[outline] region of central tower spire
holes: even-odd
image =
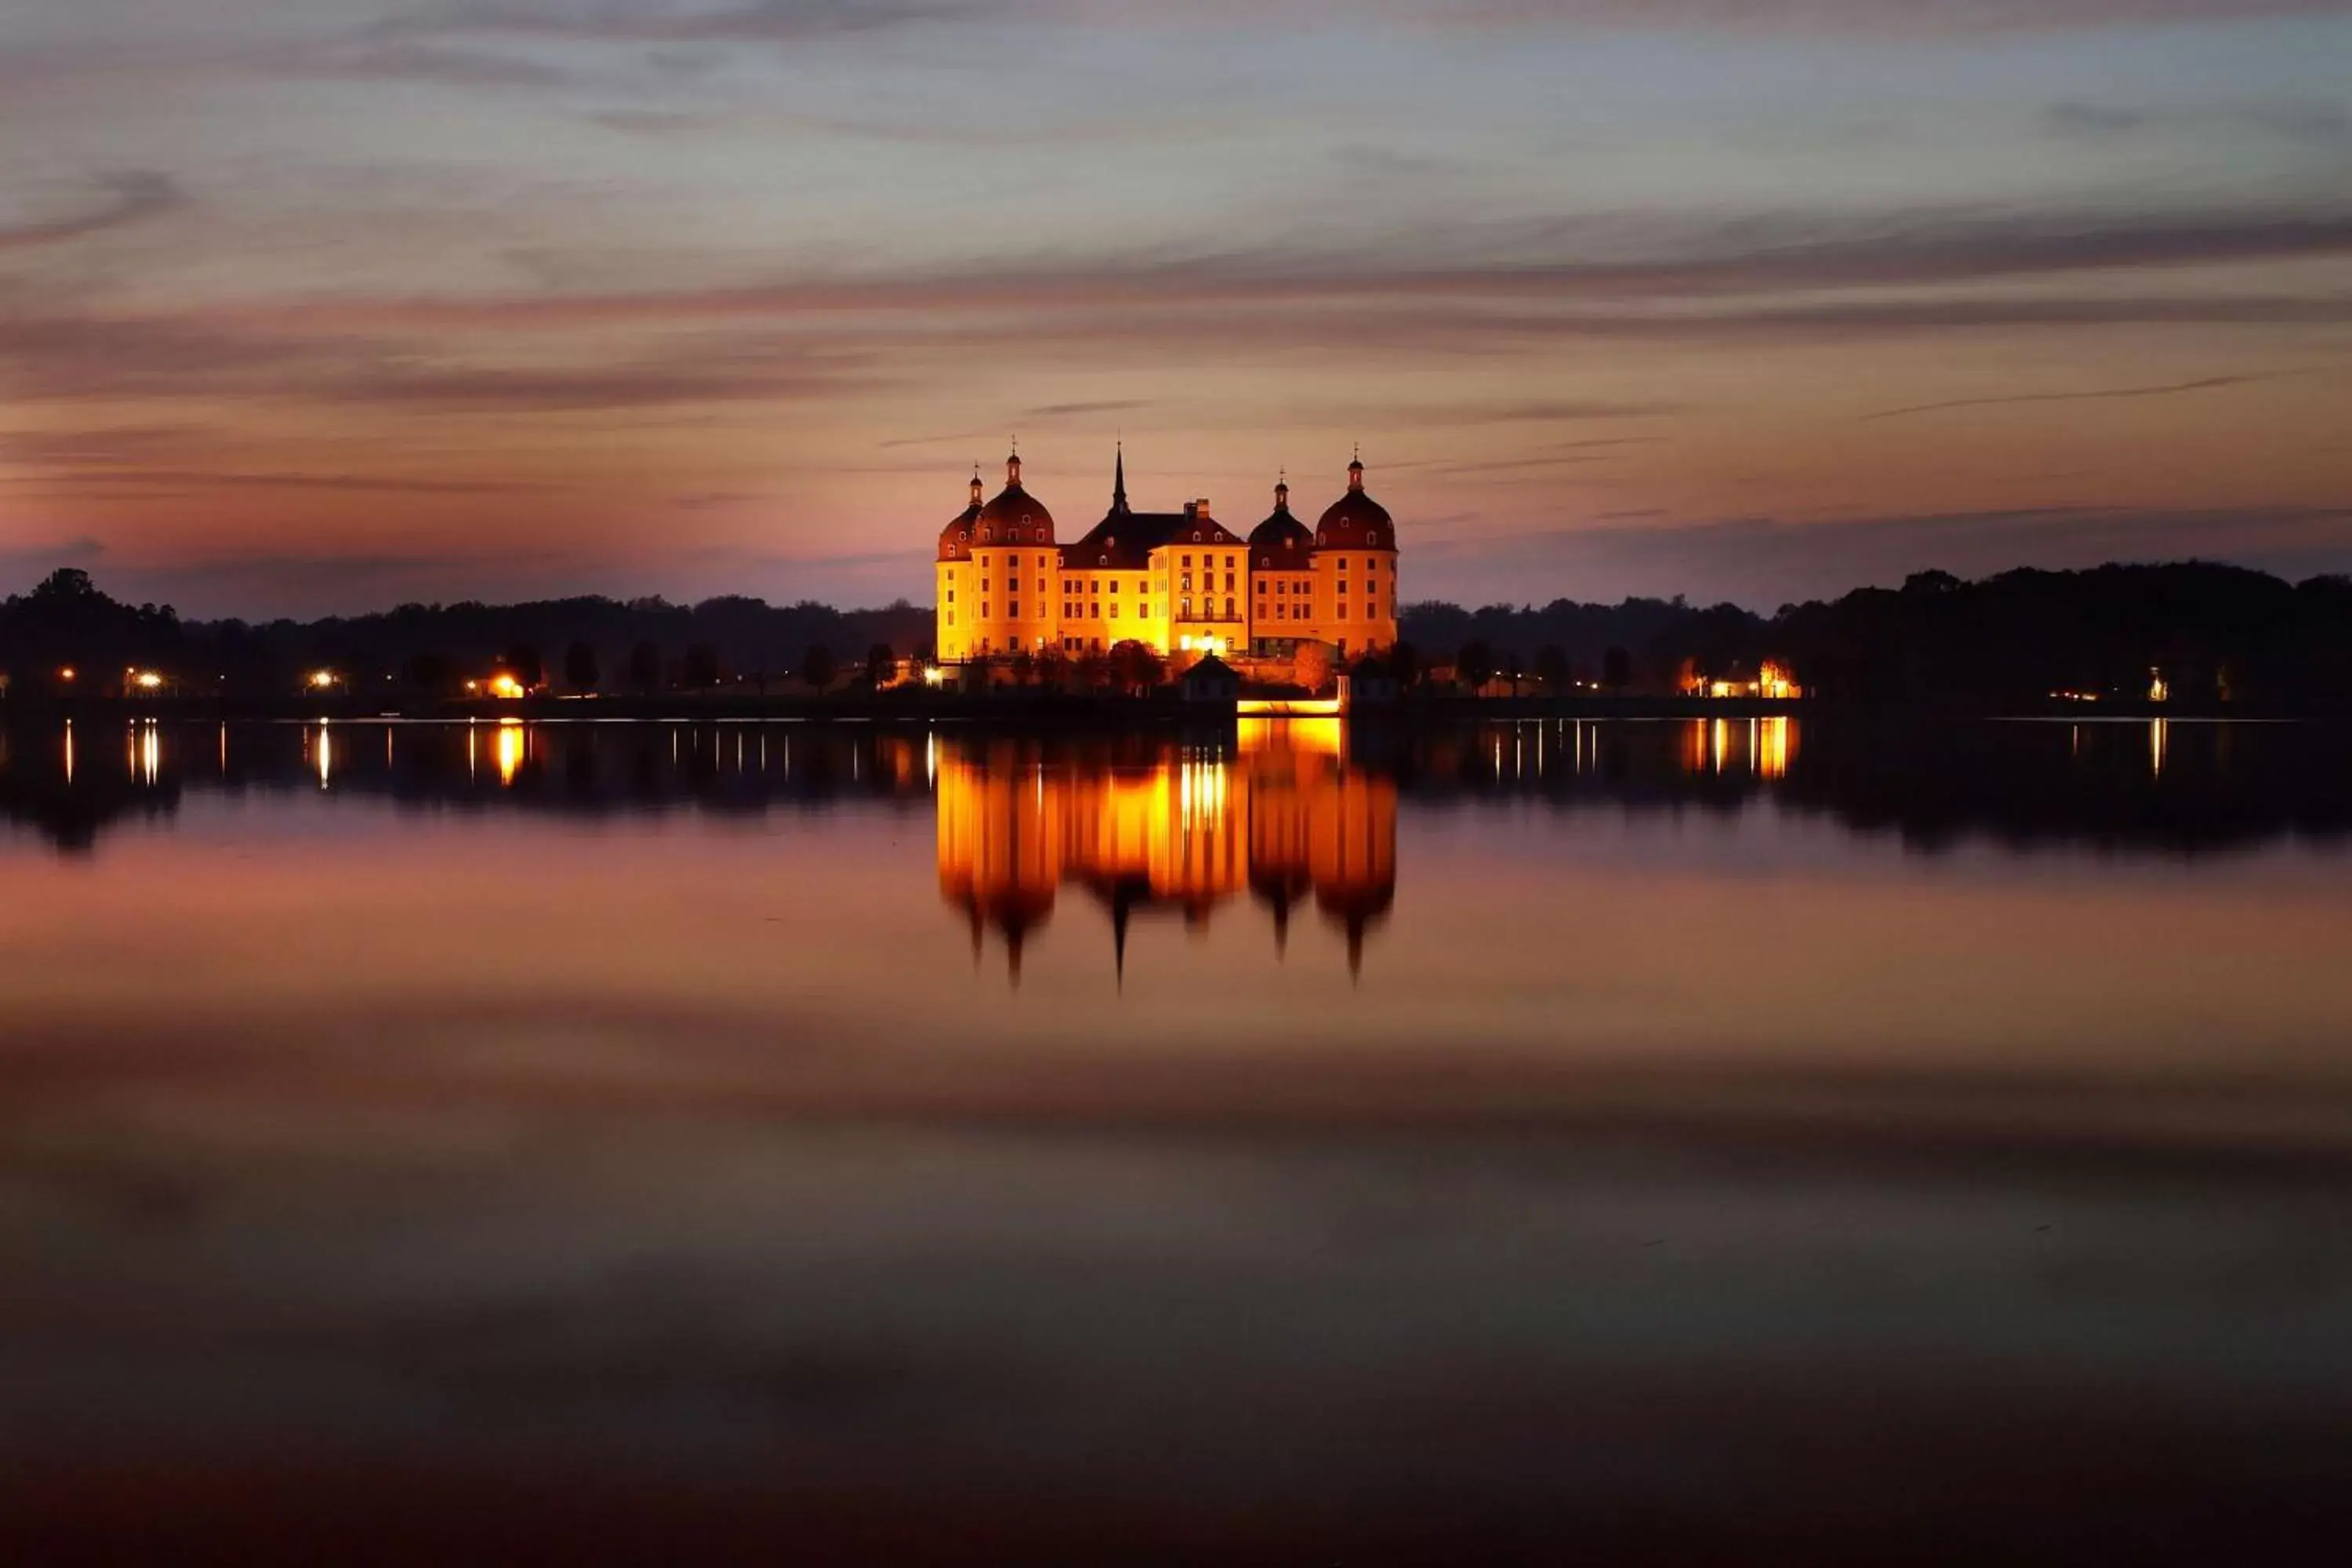
[[[1125,514],[1129,509],[1124,482],[1123,439],[1116,448],[1114,484],[1112,501],[1112,510],[1116,513]]]

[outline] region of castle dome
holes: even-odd
[[[1054,541],[1054,520],[1045,507],[1022,487],[1021,460],[1016,452],[1006,459],[1006,487],[980,509],[973,520],[973,542],[982,544],[1051,544]]]
[[[1315,547],[1319,550],[1381,550],[1393,552],[1397,547],[1392,521],[1388,511],[1363,491],[1363,466],[1359,458],[1349,465],[1349,490],[1323,512],[1315,529]]]
[[[982,484],[976,467],[970,486],[970,501],[966,509],[943,528],[940,537],[937,559],[940,562],[970,561],[971,546],[976,537],[976,524],[982,510]]]
[[[1286,481],[1276,485],[1275,510],[1249,534],[1248,546],[1254,565],[1276,569],[1305,569],[1314,543],[1312,533],[1289,510]]]

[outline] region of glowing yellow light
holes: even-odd
[[[506,672],[500,672],[493,676],[489,683],[491,694],[496,697],[506,699],[520,698],[525,694],[525,689],[521,682],[513,675]]]
[[[944,678],[944,671],[936,666],[925,669],[923,678],[928,685],[936,686],[942,684]]]
[[[141,689],[152,691],[160,689],[164,683],[163,677],[154,671],[145,671],[135,674],[134,682]]]
[[[324,669],[314,672],[310,678],[310,684],[315,689],[329,689],[338,684],[339,677],[332,671]]]
[[[77,671],[71,666],[59,668],[58,677],[61,681],[70,682],[76,679]]]

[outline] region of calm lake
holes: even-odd
[[[0,1534],[13,1559],[339,1560],[356,1537],[387,1555],[653,1561],[1454,1561],[2017,1555],[2149,1562],[2326,1539],[2352,1510],[2352,730],[2318,725],[1991,722],[1897,726],[1810,720],[1512,723],[1426,732],[1309,721],[1091,736],[856,724],[122,724],[7,731],[0,757]]]

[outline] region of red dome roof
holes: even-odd
[[[1248,542],[1254,566],[1276,569],[1307,569],[1313,542],[1312,533],[1288,510],[1288,486],[1283,482],[1276,487],[1275,510],[1250,533]]]
[[[1350,463],[1348,491],[1323,512],[1315,530],[1315,546],[1320,550],[1395,550],[1397,546],[1392,520],[1387,510],[1362,490],[1363,467],[1359,459]]]

